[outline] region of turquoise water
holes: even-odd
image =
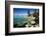
[[[23,17],[25,16],[14,16],[14,24],[18,24],[18,26],[24,25],[24,23],[27,19]]]

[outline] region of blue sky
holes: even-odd
[[[22,8],[14,8],[13,11],[15,15],[28,15],[28,11],[29,9],[31,14],[35,12],[36,10],[38,13],[38,9],[34,9]]]

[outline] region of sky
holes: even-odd
[[[23,8],[13,8],[13,11],[14,15],[28,15],[28,11],[29,9],[31,14],[35,12],[35,10],[38,12],[38,9],[33,9]]]

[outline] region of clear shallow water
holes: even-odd
[[[24,23],[27,19],[23,16],[15,16],[14,19],[14,24],[18,24],[19,26],[24,25]]]

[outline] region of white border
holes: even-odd
[[[36,6],[24,5],[10,5],[10,33],[13,32],[24,32],[28,31],[26,32],[31,31],[42,31],[42,26],[43,28],[42,23],[42,6]],[[29,8],[39,9],[39,16],[40,14],[39,19],[39,23],[40,27],[36,27],[24,28],[13,28],[13,8],[27,8],[31,9]]]

